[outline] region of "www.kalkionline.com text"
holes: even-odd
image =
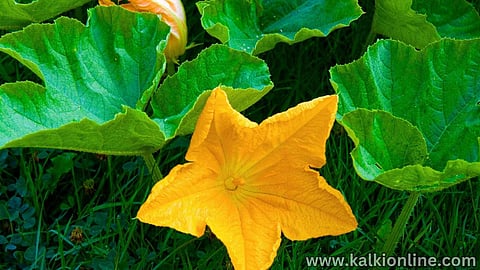
[[[420,267],[471,267],[473,268],[477,266],[477,258],[472,256],[470,257],[441,257],[441,258],[426,256],[418,256],[414,253],[403,256],[387,256],[383,254],[372,253],[365,256],[355,256],[351,253],[349,257],[331,257],[311,256],[305,257],[307,266],[312,267],[332,267],[336,266],[343,267],[413,267],[411,268]]]

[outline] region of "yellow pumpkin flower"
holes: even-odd
[[[225,245],[235,269],[268,269],[272,264],[281,241],[281,232],[290,240],[300,240],[329,235],[341,235],[357,228],[357,222],[350,208],[339,191],[328,185],[325,179],[312,169],[322,167],[326,162],[325,145],[334,121],[337,105],[337,95],[321,97],[298,105],[285,112],[277,114],[258,124],[250,121],[232,108],[225,93],[221,88],[213,90],[198,120],[186,157],[188,163],[176,166],[164,179],[156,183],[146,201],[140,208],[137,216],[140,221],[159,226],[167,226],[198,237],[204,234],[207,224],[211,230]]]
[[[183,5],[180,0],[131,0],[126,4],[122,4],[121,6],[129,10],[141,12],[151,12],[160,15],[161,20],[171,27],[170,33],[164,53],[168,61],[171,61],[176,63],[179,56],[185,53],[187,41],[187,32],[186,17]],[[110,0],[99,0],[99,4],[103,6],[107,6],[116,5]]]

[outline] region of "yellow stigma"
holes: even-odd
[[[245,179],[241,177],[229,177],[224,180],[224,182],[225,188],[230,191],[235,191],[238,187],[239,186],[245,184]]]

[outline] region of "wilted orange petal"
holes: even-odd
[[[186,18],[184,8],[182,2],[179,0],[131,0],[126,4],[122,4],[121,6],[128,10],[142,12],[148,12],[160,15],[162,21],[169,25],[171,29],[170,33],[164,53],[168,61],[176,62],[179,56],[185,53],[188,32],[187,31]],[[103,6],[111,6],[116,4],[109,0],[99,0],[99,4]]]
[[[111,6],[115,5],[115,3],[109,0],[99,0],[99,4],[102,6]]]
[[[186,17],[183,5],[180,0],[130,0],[130,4],[138,11],[145,11],[161,15],[162,20],[171,27],[171,34],[168,40],[165,50],[165,54],[168,60],[175,62],[179,56],[184,54],[187,42],[187,32]]]

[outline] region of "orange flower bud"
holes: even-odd
[[[185,52],[187,40],[187,29],[185,12],[181,0],[130,0],[129,4],[122,4],[121,6],[132,11],[147,12],[158,14],[163,22],[164,22],[171,27],[170,34],[164,53],[168,61],[177,62],[177,58]],[[99,0],[99,4],[103,6],[110,6],[115,4],[111,1],[107,0]]]

